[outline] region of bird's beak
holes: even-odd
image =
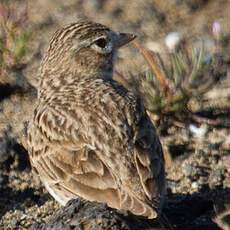
[[[116,40],[115,45],[118,49],[119,48],[125,45],[130,42],[136,38],[136,35],[127,33],[119,33],[119,34]]]

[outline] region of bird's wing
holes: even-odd
[[[163,154],[162,147],[160,142],[156,131],[151,121],[146,112],[142,102],[140,98],[131,96],[129,100],[132,100],[128,110],[126,116],[130,118],[129,121],[130,127],[133,132],[132,142],[133,144],[133,151],[131,152],[131,156],[134,161],[134,165],[135,169],[133,172],[132,180],[133,177],[137,178],[134,183],[129,183],[129,181],[125,181],[123,185],[129,195],[135,202],[136,199],[136,205],[129,202],[123,202],[126,209],[133,209],[135,213],[139,213],[139,215],[147,216],[150,218],[154,218],[157,216],[158,212],[162,205],[164,199],[165,187],[165,178],[164,159]],[[148,206],[153,209],[149,212]]]
[[[148,199],[153,202],[153,207],[155,202],[156,209],[159,205],[162,200],[164,194],[165,186],[165,178],[164,159],[163,154],[162,147],[155,129],[151,121],[146,112],[144,112],[141,117],[135,129],[135,148],[134,152],[136,167],[137,168],[141,183],[145,193]]]
[[[119,201],[117,187],[113,177],[108,169],[98,157],[95,153],[96,149],[90,145],[87,135],[87,132],[83,134],[82,129],[85,130],[89,125],[80,124],[77,121],[77,115],[67,117],[67,113],[61,112],[47,106],[45,107],[38,107],[35,113],[34,121],[32,122],[28,132],[28,137],[30,157],[32,165],[39,174],[41,178],[54,198],[58,196],[57,200],[64,204],[62,200],[66,199],[66,196],[73,197],[79,196],[92,201],[107,202],[109,206],[119,208]]]

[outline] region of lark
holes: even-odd
[[[42,61],[40,71],[40,81],[38,91],[38,102],[28,129],[28,145],[31,164],[34,170],[39,176],[47,190],[60,204],[65,205],[69,200],[80,197],[87,200],[105,203],[110,207],[121,210],[127,210],[134,214],[153,219],[159,215],[164,198],[165,190],[165,173],[162,147],[155,129],[148,115],[140,98],[125,88],[113,79],[113,68],[116,55],[119,48],[133,40],[135,36],[131,34],[115,32],[102,24],[86,21],[81,21],[69,25],[57,31],[52,38]]]

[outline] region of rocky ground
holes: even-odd
[[[212,22],[218,19],[225,31],[227,47],[229,48],[229,25],[230,5],[227,0],[194,0],[190,1],[182,0],[151,1],[113,0],[108,1],[102,0],[60,0],[56,1],[48,0],[30,1],[28,3],[29,27],[33,34],[30,44],[31,52],[24,67],[10,71],[7,76],[1,76],[0,81],[0,229],[73,229],[162,229],[159,224],[112,210],[105,205],[78,200],[71,202],[64,208],[60,208],[43,187],[38,178],[33,176],[26,150],[25,136],[28,120],[36,102],[36,87],[38,79],[37,73],[42,54],[52,33],[60,26],[87,16],[89,19],[103,23],[117,30],[133,32],[138,35],[139,43],[146,44],[154,43],[161,45],[163,37],[170,31],[178,31],[184,34],[187,38],[192,39],[198,36],[206,37],[210,32]],[[165,219],[160,221],[165,223],[166,229],[221,229],[216,223],[220,223],[228,229],[223,223],[229,221],[229,216],[224,219],[220,214],[229,209],[230,199],[230,129],[228,125],[216,126],[205,124],[190,123],[186,121],[182,123],[174,122],[167,126],[167,130],[161,124],[158,128],[164,148],[167,166],[168,194],[167,200],[164,210]],[[211,114],[211,118],[224,114],[226,121],[230,115],[229,101],[230,97],[230,78],[228,73],[227,78],[205,95],[203,110],[199,113],[209,113],[205,108],[210,105],[219,105],[213,108],[215,112]],[[131,46],[121,51],[116,69],[124,69],[124,67],[133,72],[143,70],[144,60],[135,48]],[[24,7],[26,1],[13,1],[18,10]],[[230,51],[226,49],[226,53]]]

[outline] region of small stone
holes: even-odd
[[[210,174],[209,179],[209,184],[210,188],[214,188],[220,186],[222,183],[224,176],[224,170],[221,168],[215,170]]]
[[[196,182],[192,182],[191,187],[196,190],[199,188],[199,184]]]
[[[191,176],[193,174],[193,170],[194,171],[192,166],[188,164],[183,165],[183,168],[182,169],[185,176]]]
[[[229,177],[225,178],[225,180],[223,182],[223,187],[226,188],[230,189],[230,177]]]
[[[167,184],[167,188],[168,186],[169,190],[170,188],[172,193],[176,193],[176,189],[178,185],[178,183],[174,181],[168,181]]]
[[[193,137],[199,138],[203,138],[207,132],[207,125],[203,125],[200,127],[198,127],[192,124],[190,124],[189,127],[190,132],[195,136]]]

